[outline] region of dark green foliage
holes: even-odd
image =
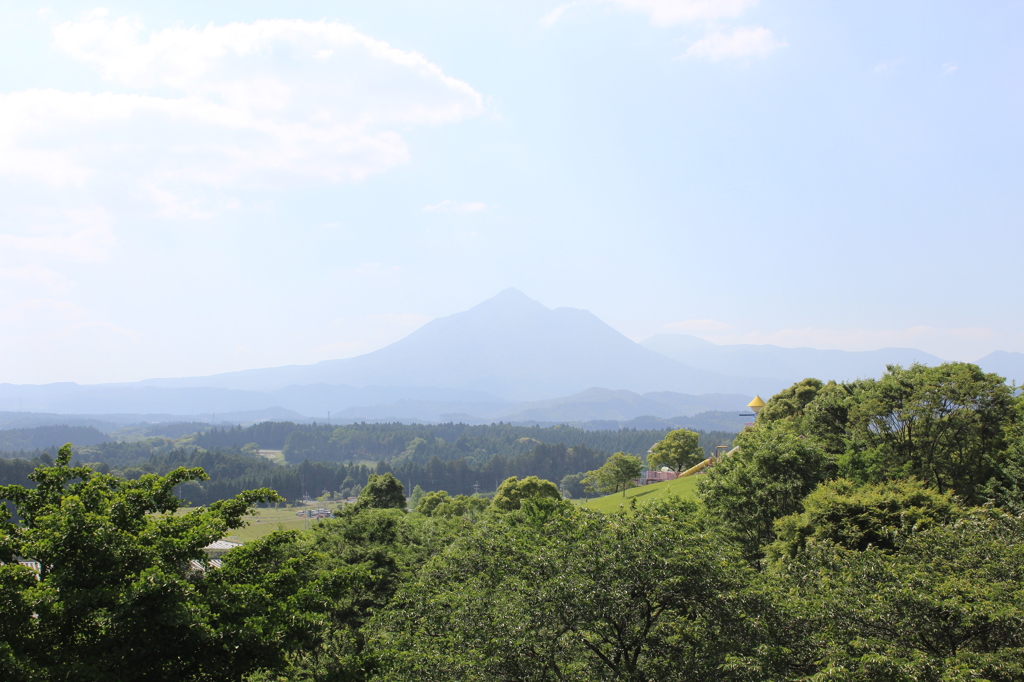
[[[73,442],[83,446],[93,445],[110,440],[108,435],[91,426],[62,426],[43,426],[28,428],[4,429],[0,431],[0,451],[12,452],[17,451],[32,451],[52,447],[56,447],[68,442]]]
[[[265,449],[283,449],[288,461],[297,463],[307,459],[322,461],[377,460],[388,459],[396,466],[408,462],[422,466],[435,456],[443,462],[464,458],[473,467],[481,466],[496,455],[508,460],[528,454],[539,444],[554,445],[561,444],[568,448],[579,447],[605,453],[619,451],[641,455],[668,433],[670,429],[656,430],[621,429],[617,430],[589,430],[565,426],[516,426],[503,423],[477,426],[462,424],[419,425],[362,423],[336,427],[320,424],[305,425],[288,422],[267,422],[243,428],[213,429],[195,436],[195,444],[205,449],[239,449],[246,444],[255,442]],[[730,443],[734,433],[721,431],[701,433],[701,447],[710,453],[717,445]],[[553,472],[538,471],[536,475],[553,476]],[[520,475],[513,471],[507,475]]]
[[[951,524],[942,525],[908,536],[893,553],[871,548],[865,551],[849,550],[829,542],[809,542],[807,549],[770,577],[790,593],[790,615],[807,623],[803,645],[817,653],[818,661],[812,680],[989,680],[1010,682],[1024,676],[1024,520],[992,510],[978,510]]]
[[[844,472],[849,476],[863,480],[878,480],[914,476],[943,492],[951,490],[968,501],[975,502],[981,499],[979,489],[996,473],[1000,453],[1005,447],[1005,429],[1013,415],[1012,394],[1000,376],[983,373],[977,366],[964,363],[948,363],[932,368],[916,364],[907,370],[892,365],[880,380],[863,382],[850,413],[848,456],[843,461]]]
[[[247,443],[254,442],[259,444],[262,449],[278,450],[283,449],[290,434],[302,427],[292,422],[261,422],[246,427],[234,426],[226,429],[214,428],[197,434],[195,438],[195,444],[207,450],[222,449],[238,449]]]
[[[573,474],[564,476],[560,481],[559,488],[564,495],[572,499],[576,499],[583,498],[586,494],[586,486],[583,481],[586,477],[585,473]]]
[[[28,459],[18,458],[4,459],[0,458],[0,485],[21,484],[30,484],[28,476],[35,468],[43,463],[41,459]]]
[[[626,430],[600,432],[564,427],[522,427],[500,424],[477,428],[458,424],[429,426],[394,424],[358,424],[336,428],[320,425],[298,425],[288,422],[267,422],[243,428],[213,429],[178,442],[155,436],[129,442],[108,442],[76,449],[76,461],[91,463],[97,469],[135,479],[146,473],[164,474],[179,466],[204,468],[210,479],[185,483],[176,491],[194,505],[204,505],[254,487],[272,487],[288,500],[320,497],[324,493],[356,497],[372,473],[391,473],[410,489],[445,490],[454,495],[494,491],[505,478],[536,476],[554,481],[599,467],[607,457],[606,451],[593,449],[596,443],[626,444],[630,451],[644,452],[667,432]],[[282,447],[292,435],[318,445],[311,449],[287,448],[293,465],[284,468],[242,449]],[[364,459],[389,458],[373,467],[357,461],[314,461],[338,459],[324,448],[333,441],[346,443],[345,457]],[[26,483],[27,466],[7,466],[0,456],[0,482]],[[701,447],[706,451],[719,444],[732,442],[733,433],[699,433]],[[555,438],[592,443],[566,445]],[[147,431],[149,427],[136,427],[133,432]]]

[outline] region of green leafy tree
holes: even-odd
[[[194,568],[208,566],[203,548],[243,524],[242,518],[257,503],[278,499],[271,490],[261,489],[182,514],[173,489],[185,481],[205,479],[202,469],[177,469],[164,476],[146,474],[133,481],[71,465],[71,444],[62,447],[53,465],[37,467],[28,477],[38,485],[32,489],[17,485],[0,486],[0,500],[12,504],[21,521],[14,523],[6,506],[0,504],[0,561],[9,565],[16,556],[38,562],[38,581],[29,569],[15,564],[0,567],[0,598],[4,603],[4,640],[0,650],[0,663],[7,679],[136,680],[197,680],[222,668],[221,662],[233,655],[218,636],[216,619],[202,595],[203,571]]]
[[[863,551],[869,548],[892,550],[909,535],[937,525],[948,524],[963,514],[964,510],[949,493],[942,494],[916,480],[909,480],[860,485],[844,478],[821,484],[803,500],[801,513],[784,517],[776,521],[777,540],[767,549],[768,558],[793,558],[812,539],[817,542],[828,541],[850,549]]]
[[[842,463],[845,475],[859,480],[878,481],[914,476],[942,492],[953,491],[970,503],[985,501],[981,492],[990,479],[998,475],[999,465],[1007,445],[1005,435],[1014,417],[1013,393],[1000,376],[983,373],[976,365],[965,363],[946,363],[937,367],[914,365],[907,369],[891,365],[882,379],[863,382],[849,414],[849,445]]]
[[[490,505],[490,501],[485,498],[460,495],[452,497],[445,491],[434,491],[423,496],[415,511],[427,516],[446,517],[458,517],[467,516],[471,518],[478,518]]]
[[[628,488],[635,486],[635,482],[643,472],[643,461],[638,457],[619,452],[610,456],[604,465],[597,470],[588,472],[583,482],[596,490],[608,493],[618,492],[621,488],[624,496]]]
[[[757,422],[784,421],[794,421],[798,422],[803,415],[806,408],[815,398],[824,385],[822,381],[814,378],[807,378],[781,391],[769,399],[758,415]]]
[[[700,434],[686,429],[678,429],[668,433],[663,440],[655,444],[647,458],[648,466],[652,469],[659,469],[665,466],[674,471],[682,471],[691,467],[706,459],[706,455],[698,442]]]
[[[541,498],[525,502],[523,510],[492,516],[426,566],[415,582],[405,585],[371,625],[372,647],[380,656],[384,680],[657,680],[720,679],[719,666],[745,645],[738,635],[743,618],[734,601],[722,595],[751,579],[751,573],[727,546],[699,531],[694,504],[653,504],[636,507],[635,516],[607,515],[581,509],[567,502]],[[530,515],[525,508],[538,501],[549,507],[546,514]]]
[[[836,468],[834,463],[813,440],[800,437],[781,424],[769,422],[738,435],[736,442],[739,449],[715,466],[709,474],[703,475],[698,483],[698,493],[704,502],[710,522],[741,545],[746,556],[752,560],[761,558],[765,545],[775,540],[775,519],[802,511],[802,499],[820,483],[834,477]]]
[[[578,473],[564,476],[561,481],[559,487],[567,497],[574,499],[582,498],[586,493],[586,487],[582,480],[586,477],[586,473]]]
[[[232,602],[250,625],[232,643],[261,664],[260,672],[246,679],[280,682],[360,681],[372,678],[376,670],[375,656],[365,648],[365,625],[372,615],[387,606],[396,590],[411,580],[427,561],[473,527],[465,518],[428,517],[395,509],[357,508],[353,505],[304,534],[289,533],[267,546],[247,543],[241,553],[230,552],[222,569],[231,578],[237,573],[249,575],[250,594],[226,590],[218,596],[226,602]],[[302,644],[287,647],[275,658],[273,643],[283,640]],[[288,615],[287,628],[281,627],[277,614]],[[247,646],[271,651],[248,650]],[[227,675],[213,679],[232,679]]]
[[[1020,595],[1024,562],[1024,520],[993,509],[976,509],[954,522],[907,535],[894,551],[871,548],[860,552],[829,542],[808,542],[807,549],[768,577],[789,595],[791,614],[807,622],[809,641],[818,661],[804,680],[995,680],[1007,682],[1024,678],[1024,613]]]
[[[415,510],[416,510],[418,506],[420,501],[426,493],[418,484],[415,486],[409,499],[409,508]]]
[[[492,501],[492,505],[496,510],[505,511],[520,509],[524,499],[539,498],[547,498],[561,501],[562,497],[555,483],[533,476],[526,477],[521,480],[517,476],[512,476],[503,481],[499,487]]]
[[[385,509],[389,508],[406,509],[407,504],[402,483],[390,473],[379,474],[370,474],[367,483],[360,492],[356,504],[358,508],[368,508]]]

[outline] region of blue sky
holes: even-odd
[[[974,360],[994,350],[1024,351],[1024,322],[1017,299],[1024,239],[1024,3],[617,0],[482,2],[432,2],[0,3],[0,382],[109,381],[201,374],[353,356],[388,344],[433,318],[463,310],[511,285],[549,306],[585,307],[635,340],[666,332],[690,333],[721,343],[757,343],[857,350],[910,345],[949,359]]]

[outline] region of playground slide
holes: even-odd
[[[680,474],[680,478],[692,475],[700,472],[715,463],[715,458],[711,457],[686,470]],[[730,455],[739,448],[734,448],[721,456],[724,457]]]

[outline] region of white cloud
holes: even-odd
[[[958,68],[955,64],[949,63],[945,63],[947,64],[943,64],[942,71],[942,76],[947,76],[952,74],[956,72]]]
[[[542,25],[549,27],[558,22],[569,9],[582,6],[613,6],[646,14],[653,25],[663,27],[705,21],[711,21],[739,16],[747,9],[757,4],[757,0],[578,0],[557,7],[546,14],[541,20]]]
[[[787,45],[785,41],[777,40],[769,29],[762,27],[740,27],[730,33],[714,32],[692,44],[680,58],[687,59],[695,58],[716,61],[754,57],[762,58],[766,57],[776,50]]]
[[[131,180],[141,195],[153,198],[165,213],[203,214],[203,209],[188,208],[195,187],[279,188],[290,183],[356,181],[407,162],[410,154],[403,134],[412,127],[456,122],[484,112],[483,98],[471,86],[450,76],[418,53],[399,50],[341,23],[274,20],[195,28],[175,27],[143,35],[142,23],[133,18],[108,19],[103,11],[54,27],[54,45],[75,59],[94,65],[117,90],[103,93],[30,90],[0,95],[0,172],[60,187]]]
[[[422,212],[431,212],[470,213],[482,211],[487,208],[487,204],[482,202],[462,202],[451,200],[444,200],[436,204],[424,206]]]

